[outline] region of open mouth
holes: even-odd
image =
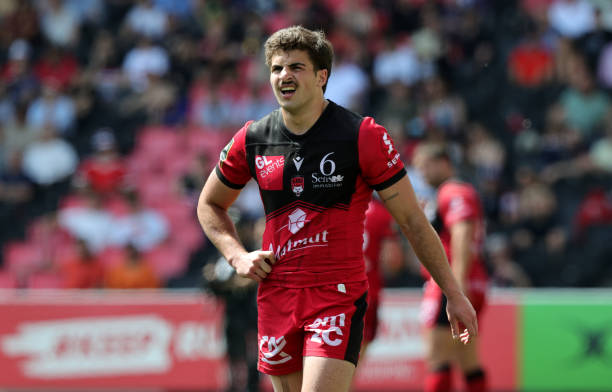
[[[280,88],[280,93],[283,98],[289,98],[294,95],[294,94],[296,90],[296,86],[292,85],[285,85]]]

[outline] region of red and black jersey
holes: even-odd
[[[405,169],[387,131],[370,117],[362,117],[330,102],[315,124],[303,135],[294,135],[285,127],[280,109],[255,122],[249,122],[235,135],[222,152],[216,171],[221,181],[229,187],[240,189],[251,178],[257,180],[266,215],[266,228],[263,236],[262,249],[274,251],[277,261],[264,283],[295,288],[366,280],[362,249],[365,213],[373,189],[381,190],[392,185],[405,175]]]
[[[471,243],[473,258],[468,275],[469,280],[482,280],[486,279],[486,272],[482,258],[482,251],[485,234],[485,229],[484,216],[481,202],[477,192],[471,184],[457,180],[452,179],[443,183],[438,189],[436,201],[437,207],[435,219],[432,221],[432,225],[438,233],[445,250],[450,263],[452,263],[453,258],[451,252],[451,239],[450,228],[455,223],[468,220],[473,221],[475,225],[474,236]],[[428,273],[423,269],[425,276],[428,277]]]

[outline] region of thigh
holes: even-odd
[[[296,321],[295,311],[297,307],[298,295],[296,289],[289,289],[277,287],[260,288],[258,299],[258,346],[259,350],[258,363],[258,370],[265,374],[276,376],[288,375],[302,370],[304,333]]]
[[[426,353],[426,358],[429,369],[436,369],[444,365],[448,365],[456,359],[455,347],[459,345],[453,341],[449,327],[436,326],[431,328],[427,328],[424,333]]]
[[[285,375],[279,376],[270,376],[271,381],[275,392],[301,392],[302,388],[302,370],[296,372]]]
[[[305,290],[303,300],[299,302],[308,310],[304,312],[301,321],[304,326],[304,356],[332,358],[348,361],[356,366],[358,361],[361,344],[363,339],[364,317],[367,306],[367,282],[346,283],[339,288],[335,285],[329,285],[312,288]]]
[[[464,374],[468,374],[472,371],[480,369],[481,365],[479,355],[479,337],[472,337],[470,343],[466,345],[460,344],[456,344],[456,356],[458,364]]]
[[[343,360],[331,358],[317,357],[307,356],[304,360],[304,366],[301,392],[347,392],[349,391],[353,375],[355,371],[355,365],[350,362]]]

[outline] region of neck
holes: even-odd
[[[304,107],[298,109],[300,110],[291,111],[281,107],[281,111],[286,128],[292,133],[299,135],[306,133],[315,123],[319,118],[329,103],[322,95],[321,98],[313,100],[313,103]]]

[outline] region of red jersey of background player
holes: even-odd
[[[454,179],[449,179],[439,186],[436,199],[436,214],[431,224],[437,232],[443,245],[450,263],[452,264],[451,239],[449,228],[454,224],[461,221],[469,220],[474,222],[475,226],[472,244],[472,252],[473,256],[468,274],[471,289],[485,289],[487,275],[482,258],[482,250],[485,232],[483,209],[477,192],[471,184]],[[430,274],[422,267],[423,275],[428,279]],[[484,287],[476,287],[482,285]]]
[[[380,269],[380,257],[383,241],[387,238],[393,237],[395,233],[392,227],[394,220],[389,212],[379,200],[373,199],[370,203],[366,215],[364,237],[364,252],[366,269],[369,285],[369,295],[371,299],[377,300],[380,292],[383,286],[383,281]]]

